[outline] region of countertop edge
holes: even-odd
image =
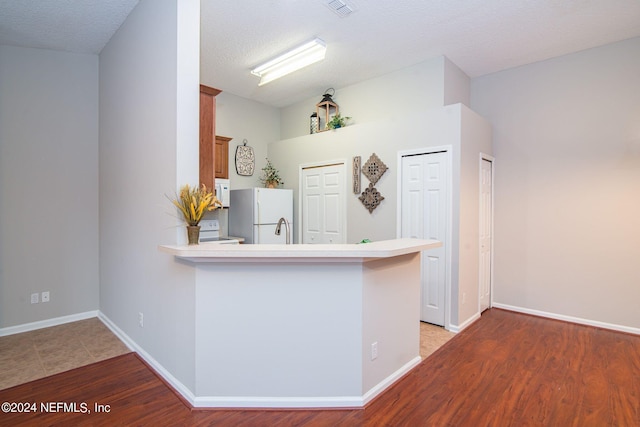
[[[356,260],[386,258],[408,254],[442,246],[442,242],[435,240],[411,239],[404,238],[361,244],[309,244],[287,245],[282,244],[244,245],[204,244],[189,246],[160,245],[159,250],[179,258],[190,260],[194,262],[210,262],[223,259],[228,261],[232,259],[249,261],[259,259],[310,259],[323,260],[352,259]]]

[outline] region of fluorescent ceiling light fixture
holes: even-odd
[[[326,50],[326,46],[325,42],[317,38],[312,41],[289,51],[268,62],[253,69],[251,73],[261,78],[259,86],[263,85],[288,74],[324,59]]]

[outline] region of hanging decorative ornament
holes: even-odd
[[[253,148],[247,145],[247,139],[243,139],[243,146],[237,146],[236,151],[235,157],[236,169],[237,174],[243,176],[252,176],[254,172],[255,166],[255,157]]]
[[[369,180],[373,184],[375,185],[388,168],[379,158],[374,152],[363,166],[362,172]]]
[[[360,193],[361,179],[360,174],[361,176],[361,156],[354,156],[353,159],[352,170],[353,168],[353,193],[356,194]]]
[[[371,182],[369,185],[360,196],[359,199],[362,203],[369,211],[371,213],[374,211],[384,198],[373,185]]]

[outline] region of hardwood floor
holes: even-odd
[[[191,410],[134,354],[125,355],[1,391],[0,402],[36,402],[38,412],[29,414],[0,413],[0,425],[143,425],[288,426],[611,426],[640,426],[640,336],[615,332],[499,310],[491,309],[478,321],[452,339],[363,410]],[[86,404],[91,413],[67,412],[43,413],[40,405],[48,402],[75,403],[79,411]],[[95,413],[95,403],[109,406],[109,413]]]

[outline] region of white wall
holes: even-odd
[[[294,200],[296,208],[294,212],[294,240],[298,241],[299,222],[297,209],[298,203],[299,180],[298,176],[300,165],[319,162],[331,162],[335,160],[344,160],[346,165],[347,199],[347,243],[356,243],[365,238],[376,240],[392,239],[396,237],[396,216],[397,190],[396,181],[398,176],[397,153],[400,150],[441,145],[456,144],[459,136],[459,116],[454,106],[427,111],[410,113],[404,118],[387,122],[370,122],[352,125],[336,130],[279,141],[269,144],[269,156],[281,173],[287,188],[294,189]],[[385,199],[381,203],[371,214],[358,199],[359,194],[352,194],[352,156],[361,156],[363,165],[372,153],[376,153],[381,160],[387,165],[388,169],[375,186]],[[363,174],[361,180],[361,189],[365,189],[370,183]]]
[[[95,55],[74,54],[45,50],[0,46],[0,328],[96,310],[98,305],[98,59]],[[50,302],[30,305],[30,293],[50,291]]]
[[[142,0],[100,54],[100,310],[118,327],[183,384],[193,391],[195,384],[194,360],[195,344],[194,330],[195,308],[194,269],[158,251],[158,245],[186,241],[183,226],[165,195],[171,195],[184,183],[198,184],[199,36],[191,27],[197,27],[199,20],[199,0]],[[144,327],[138,327],[138,312],[144,313]]]
[[[470,106],[470,78],[455,64],[444,56],[443,61],[444,72],[443,73],[443,105],[448,105],[460,103],[464,104],[466,106]]]
[[[635,328],[640,328],[640,270],[637,263],[640,258],[640,94],[640,37],[474,79],[472,83],[472,107],[494,125],[494,151],[497,162],[495,177],[495,264],[494,301],[507,305]]]
[[[348,124],[364,123],[374,121],[393,121],[413,112],[427,110],[443,106],[445,98],[444,76],[445,70],[445,57],[439,57],[401,70],[343,88],[337,88],[333,100],[338,104],[341,115],[352,117]],[[282,109],[281,122],[281,139],[286,139],[309,134],[310,130],[310,115],[316,111],[316,105],[322,98],[323,93],[318,93],[317,97],[312,98]]]
[[[463,105],[457,104],[425,111],[407,112],[403,118],[384,122],[371,122],[356,124],[332,131],[283,140],[269,144],[269,156],[279,169],[287,187],[294,189],[294,219],[293,234],[295,243],[299,241],[300,222],[298,209],[299,173],[300,165],[341,160],[346,162],[347,198],[347,243],[356,243],[365,238],[377,241],[396,238],[397,208],[398,151],[437,146],[451,146],[453,153],[453,224],[452,325],[460,325],[478,312],[478,305],[478,258],[478,230],[479,152],[491,153],[491,127],[485,120]],[[363,165],[373,152],[387,165],[388,169],[375,186],[385,199],[371,214],[351,190],[352,156],[361,156]],[[465,306],[459,309],[458,294],[468,293]],[[370,183],[362,174],[362,190]]]
[[[229,175],[232,187],[236,189],[262,186],[259,180],[266,162],[268,143],[280,140],[280,109],[243,98],[223,91],[216,98],[216,134],[233,138],[229,144]],[[253,147],[256,159],[256,167],[253,176],[241,176],[236,173],[235,164],[235,155],[236,147],[243,144],[243,139],[247,139],[247,145]]]
[[[480,206],[480,153],[492,155],[492,128],[488,121],[470,109],[465,106],[461,106],[460,111],[461,116],[460,137],[460,166],[454,166],[454,171],[459,167],[459,172],[454,174],[454,181],[459,178],[459,190],[460,194],[459,207],[454,208],[454,220],[459,221],[459,236],[454,241],[454,248],[458,254],[458,287],[457,294],[452,295],[452,299],[458,302],[453,305],[459,308],[459,312],[455,313],[460,325],[465,321],[470,319],[478,312],[479,304],[479,228],[480,220],[479,216]]]

